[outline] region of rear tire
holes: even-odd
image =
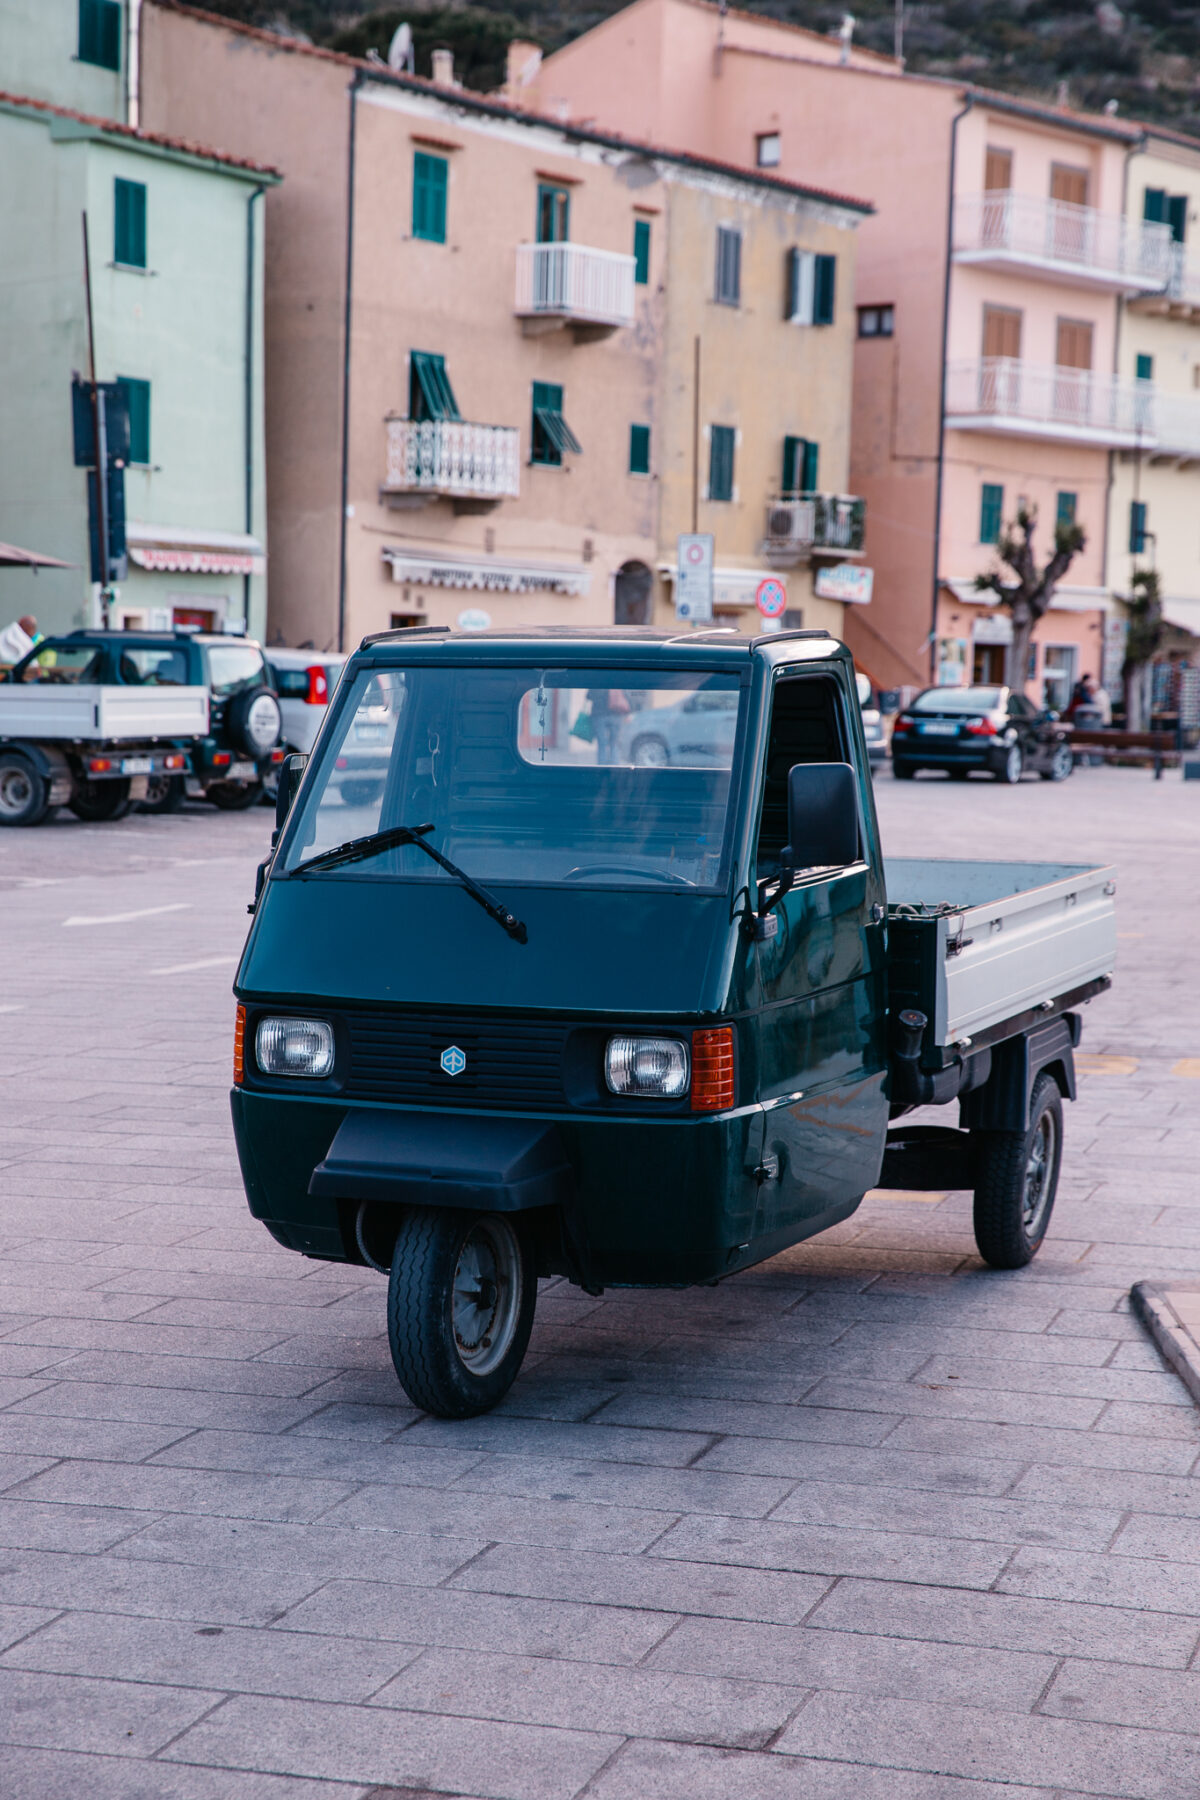
[[[343,780],[340,786],[340,790],[344,804],[354,808],[372,806],[378,803],[382,797],[384,789],[384,782],[376,779],[355,778],[348,780]]]
[[[403,1216],[393,1255],[388,1292],[388,1336],[393,1363],[402,1387],[416,1406],[440,1418],[463,1419],[488,1411],[504,1397],[519,1371],[529,1340],[536,1301],[536,1276],[528,1238],[509,1215],[413,1206]]]
[[[68,803],[69,810],[83,822],[110,822],[121,818],[130,810],[131,802],[129,797],[130,779],[103,779],[78,783]]]
[[[1063,1114],[1061,1093],[1055,1079],[1044,1071],[1036,1080],[1030,1102],[1030,1126],[1026,1132],[975,1132],[976,1182],[974,1193],[974,1234],[981,1257],[993,1267],[1010,1270],[1029,1264],[1045,1237],[1054,1204],[1061,1163]]]
[[[159,775],[149,777],[146,797],[137,804],[137,812],[145,814],[174,814],[182,808],[186,795],[186,779],[182,776]]]
[[[49,806],[50,783],[26,757],[16,752],[0,753],[0,827],[32,826],[42,822],[55,810]]]
[[[237,811],[249,809],[261,799],[265,785],[261,781],[246,784],[232,783],[216,783],[207,790],[206,798],[221,810]]]

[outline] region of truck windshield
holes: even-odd
[[[717,672],[476,666],[360,670],[320,759],[288,843],[283,873],[352,839],[419,821],[433,824],[427,841],[481,882],[694,888],[711,891],[725,884],[731,773],[745,708],[737,676]],[[401,844],[367,860],[330,871],[321,878],[445,880],[453,879],[412,844]]]

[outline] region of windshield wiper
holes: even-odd
[[[526,944],[528,935],[526,925],[456,864],[423,839],[436,828],[433,823],[410,827],[401,826],[366,835],[320,853],[296,865],[290,874],[337,867],[367,859],[396,847],[414,845],[442,867],[459,882],[476,902],[517,942]]]

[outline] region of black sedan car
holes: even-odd
[[[892,741],[893,774],[900,779],[910,779],[921,769],[945,770],[952,778],[966,779],[973,770],[983,770],[1004,783],[1015,784],[1026,771],[1037,772],[1043,780],[1060,781],[1072,774],[1073,762],[1069,729],[1061,724],[1056,713],[1039,709],[1024,696],[1002,686],[929,688],[918,695],[894,722]]]

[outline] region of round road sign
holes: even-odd
[[[756,590],[756,606],[761,615],[768,619],[779,619],[786,609],[787,603],[786,589],[781,581],[772,576],[761,580]]]

